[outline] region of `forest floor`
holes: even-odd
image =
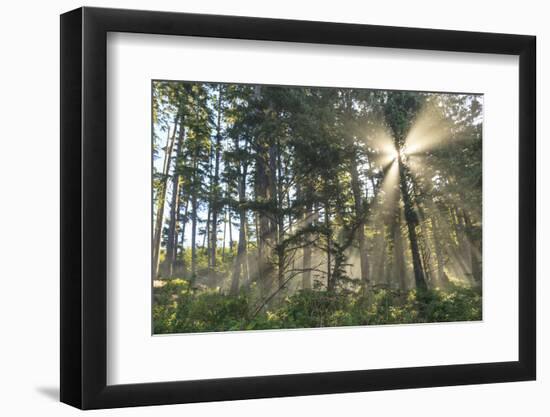
[[[286,329],[419,323],[473,321],[482,320],[481,290],[452,284],[445,290],[434,289],[421,292],[415,290],[403,291],[388,289],[374,289],[366,292],[341,290],[337,292],[330,292],[324,289],[301,290],[292,295],[282,296],[270,304],[262,307],[262,299],[254,288],[237,296],[225,295],[217,289],[200,288],[192,287],[188,280],[182,279],[161,280],[153,282],[153,321],[155,334],[278,329]]]

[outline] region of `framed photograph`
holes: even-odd
[[[61,402],[87,409],[533,380],[536,374],[536,244],[535,37],[530,36],[242,17],[92,8],[85,7],[61,15]]]

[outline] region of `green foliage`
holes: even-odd
[[[193,289],[186,280],[174,279],[159,288],[155,288],[155,301],[153,311],[154,333],[176,333],[222,331],[280,329],[399,324],[462,321],[482,320],[481,295],[479,290],[460,286],[452,286],[446,290],[430,290],[420,293],[413,290],[406,292],[384,289],[373,290],[366,293],[358,292],[344,292],[338,293],[321,290],[302,290],[282,300],[276,305],[263,310],[255,315],[255,311],[258,301],[252,299],[251,292],[242,292],[237,296],[230,296],[213,289]]]

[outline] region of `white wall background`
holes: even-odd
[[[77,1],[61,0],[54,3],[34,1],[4,2],[0,19],[0,97],[1,145],[0,182],[2,201],[0,208],[0,322],[2,334],[0,345],[0,414],[8,416],[40,414],[61,416],[76,415],[78,411],[58,402],[59,270],[59,14],[82,5]],[[550,247],[550,220],[540,214],[550,209],[550,193],[543,191],[550,178],[550,166],[542,167],[543,158],[550,155],[550,148],[541,139],[550,131],[542,119],[550,99],[550,85],[541,75],[548,71],[550,34],[544,2],[529,0],[493,3],[470,0],[448,3],[440,1],[379,1],[375,2],[282,0],[265,2],[250,0],[213,0],[187,1],[153,0],[89,1],[85,5],[316,20],[531,34],[538,35],[539,224],[538,347],[538,381],[534,382],[290,398],[98,411],[93,415],[164,416],[185,414],[196,416],[267,416],[313,414],[320,417],[341,414],[431,416],[519,415],[546,416],[550,411],[547,395],[550,390],[550,326],[546,323],[550,313],[550,284],[545,278],[550,271],[550,266],[541,264]]]

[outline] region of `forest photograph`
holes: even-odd
[[[163,334],[477,321],[482,320],[482,150],[483,94],[457,93],[152,80],[152,333]]]

